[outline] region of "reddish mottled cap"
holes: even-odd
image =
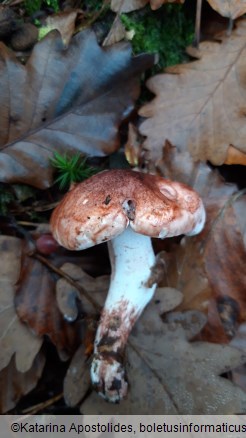
[[[205,212],[202,201],[197,193],[186,185],[168,180],[158,176],[137,172],[130,170],[122,169],[118,170],[110,170],[99,173],[79,184],[66,194],[64,198],[53,212],[51,219],[51,229],[56,240],[63,246],[71,250],[81,250],[112,239],[121,233],[130,225],[135,232],[152,237],[162,238],[186,234],[192,235],[200,232],[204,226],[205,218]]]

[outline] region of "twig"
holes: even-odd
[[[95,309],[99,312],[101,311],[101,307],[82,286],[65,272],[61,269],[55,266],[49,261],[44,257],[39,254],[35,253],[30,256],[35,258],[45,265],[51,270],[57,274],[61,277],[65,278],[71,285],[79,291],[81,295],[82,295],[93,305]]]
[[[202,4],[202,0],[197,0],[196,13],[195,31],[195,38],[193,44],[193,46],[199,49],[200,37],[201,18]]]
[[[233,21],[232,17],[229,17],[228,26],[226,33],[227,36],[231,36],[232,31],[234,23],[234,19]]]
[[[1,2],[3,3],[1,4],[5,5],[14,6],[24,2],[24,0],[5,0]]]
[[[58,401],[63,398],[63,392],[55,396],[50,399],[35,405],[27,408],[22,411],[22,414],[25,414],[34,415],[41,410],[48,407]]]
[[[17,224],[22,225],[20,226],[34,227],[47,226],[47,231],[49,227],[49,224],[45,223],[32,222],[26,221],[17,221]]]

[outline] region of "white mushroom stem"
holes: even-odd
[[[109,290],[105,305],[103,310],[97,332],[94,347],[94,356],[91,369],[91,376],[93,385],[102,396],[109,401],[113,402],[117,402],[127,395],[127,384],[123,362],[123,356],[126,343],[133,326],[145,307],[152,298],[156,288],[156,284],[148,285],[148,281],[151,276],[151,269],[155,263],[155,257],[152,246],[150,237],[135,233],[129,225],[124,232],[109,242],[109,251],[112,268],[111,281]]]

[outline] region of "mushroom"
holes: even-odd
[[[162,238],[184,234],[192,236],[200,232],[203,228],[205,220],[205,212],[202,201],[196,192],[184,184],[167,180],[158,176],[122,169],[104,171],[95,175],[74,187],[64,198],[54,211],[51,218],[51,229],[56,240],[63,246],[71,250],[81,250],[103,242],[108,241],[109,253],[112,269],[110,287],[97,330],[94,346],[94,354],[91,367],[91,379],[96,390],[108,401],[117,402],[126,396],[128,387],[123,361],[126,342],[134,324],[154,294],[157,284],[150,280],[155,263],[155,258],[150,237]]]

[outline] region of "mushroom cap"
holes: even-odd
[[[205,212],[201,198],[196,192],[184,184],[167,180],[161,177],[124,169],[116,169],[101,172],[78,184],[70,191],[66,195],[53,212],[51,219],[51,230],[56,240],[63,246],[71,250],[81,250],[112,239],[123,232],[129,224],[136,233],[158,238],[170,237],[182,234],[194,235],[202,230],[205,220]]]

